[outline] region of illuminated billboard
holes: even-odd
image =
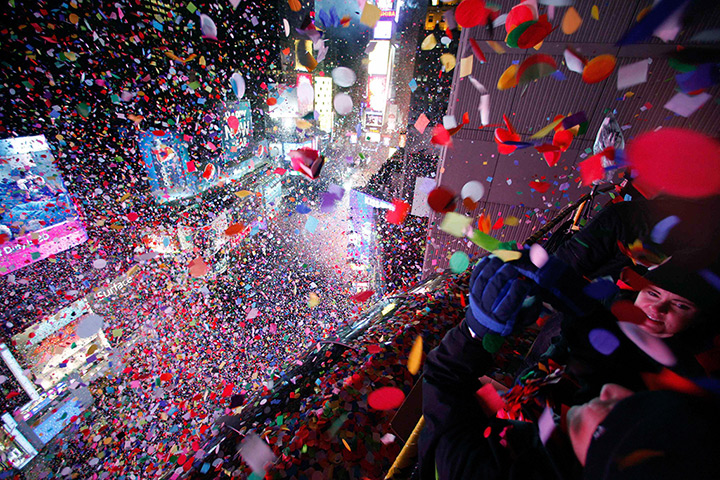
[[[35,378],[34,382],[47,391],[68,375],[76,371],[82,371],[93,367],[104,359],[105,353],[112,348],[102,332],[103,323],[102,318],[94,314],[86,299],[80,299],[54,315],[47,318],[13,337],[15,345]]]
[[[388,94],[387,89],[387,77],[383,75],[377,75],[368,77],[367,90],[367,95],[369,108],[375,112],[384,113],[387,103],[387,98]]]
[[[198,192],[198,170],[201,170],[201,166],[196,166],[195,162],[190,161],[186,145],[182,143],[180,136],[174,132],[154,130],[156,131],[140,132],[138,140],[141,155],[144,161],[152,194],[160,204],[168,201],[193,195]]]
[[[0,140],[0,275],[6,274],[85,242],[88,238],[77,209],[65,186],[61,175],[54,164],[54,159],[44,135]]]
[[[173,227],[157,227],[155,228],[146,230],[142,238],[143,243],[148,250],[161,254],[178,254],[182,249],[176,229]]]
[[[247,156],[248,150],[253,148],[250,145],[253,132],[252,109],[249,101],[242,100],[233,102],[225,110],[223,116],[223,144],[226,163],[232,162]]]
[[[368,56],[368,75],[387,75],[389,68],[389,64],[391,48],[390,40],[378,40],[371,42],[372,48]]]
[[[373,38],[377,40],[382,40],[392,39],[393,27],[394,22],[390,19],[391,20],[381,20],[377,22],[374,29]]]

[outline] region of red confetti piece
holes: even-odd
[[[383,387],[372,392],[368,397],[368,403],[371,408],[378,410],[388,410],[397,408],[402,404],[405,398],[403,391],[395,387]]]
[[[388,222],[394,224],[398,224],[398,225],[403,223],[410,209],[410,204],[402,200],[394,199],[393,202],[394,210],[387,210],[386,214],[386,218]]]
[[[543,153],[543,157],[550,168],[556,165],[559,161],[561,157],[562,153],[559,151],[549,151]]]
[[[574,137],[572,131],[568,130],[561,130],[554,133],[552,144],[557,147],[564,153],[570,146]]]
[[[428,195],[427,203],[433,211],[440,213],[453,212],[456,206],[455,194],[445,187],[439,186],[431,191]]]
[[[579,163],[579,168],[583,186],[590,186],[596,181],[602,180],[605,175],[605,170],[602,163],[602,154],[597,154]]]
[[[366,301],[375,293],[374,290],[367,290],[358,293],[352,296],[351,300],[362,303]]]
[[[493,418],[497,412],[505,407],[505,402],[490,383],[484,385],[476,391],[476,395],[485,414]]]
[[[244,231],[246,227],[243,223],[236,223],[231,225],[225,230],[225,234],[229,236],[230,236],[236,235]]]
[[[520,36],[518,40],[518,48],[527,49],[532,48],[541,42],[554,30],[551,24],[548,22],[546,14],[539,17],[538,21],[528,27]]]
[[[549,189],[550,185],[550,183],[542,181],[533,181],[529,183],[530,188],[540,193],[544,193]]]
[[[447,146],[452,142],[450,132],[442,125],[437,124],[433,129],[431,143],[436,145]]]
[[[703,389],[690,380],[664,367],[658,374],[647,372],[640,373],[644,382],[647,386],[649,390],[671,390],[692,395],[701,395],[705,393]]]
[[[230,383],[224,387],[221,397],[227,397],[232,396],[234,387],[234,384]]]
[[[455,10],[455,18],[458,24],[459,25],[464,28],[471,28],[481,24],[484,25],[488,23],[492,12],[486,8],[484,0],[465,0],[460,3]]]
[[[641,324],[645,322],[646,316],[644,312],[630,301],[626,300],[621,300],[614,303],[611,307],[611,312],[619,321],[637,324]]]
[[[474,54],[482,64],[486,62],[486,58],[484,54],[480,48],[478,44],[474,38],[470,38],[469,41],[472,50]]]
[[[635,176],[634,185],[644,193],[651,197],[661,192],[678,197],[697,198],[720,194],[720,142],[712,138],[694,131],[676,128],[664,128],[655,132],[641,134],[629,143],[626,151],[628,163],[632,166]],[[684,161],[689,152],[692,152],[693,161]]]

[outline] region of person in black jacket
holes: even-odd
[[[423,411],[426,425],[420,440],[420,474],[423,479],[546,479],[716,478],[720,462],[716,453],[719,447],[720,405],[715,397],[675,392],[644,392],[635,394],[620,385],[606,385],[598,397],[567,411],[568,437],[558,433],[552,413],[539,423],[501,419],[491,414],[487,404],[487,396],[476,394],[482,385],[479,379],[493,368],[493,356],[487,351],[488,339],[508,335],[521,327],[525,318],[531,319],[537,311],[529,300],[538,288],[534,279],[548,286],[548,279],[558,276],[541,270],[524,275],[525,267],[518,268],[495,257],[487,257],[476,267],[471,278],[470,305],[465,321],[448,332],[440,345],[429,354],[424,368]],[[587,316],[611,318],[610,314],[594,305],[584,309]],[[520,398],[536,405],[549,401],[532,396],[507,394],[506,398]],[[607,347],[608,339],[616,338],[608,329],[605,341],[595,346],[601,350]],[[704,392],[698,387],[693,393]],[[574,308],[584,308],[575,302]]]
[[[591,279],[608,276],[617,281],[623,268],[637,264],[648,267],[661,262],[669,256],[675,257],[675,262],[690,270],[698,270],[714,263],[720,253],[716,247],[720,242],[720,223],[711,218],[711,213],[720,210],[720,196],[695,199],[686,199],[666,196],[648,200],[643,198],[608,205],[595,215],[589,223],[558,248],[553,254],[572,268],[578,275]]]

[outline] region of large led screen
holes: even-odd
[[[246,157],[250,147],[253,131],[252,111],[250,102],[246,101],[237,101],[231,103],[224,112],[223,139],[223,143],[226,163],[235,161]]]
[[[66,250],[86,241],[88,237],[78,211],[64,184],[62,176],[54,164],[54,158],[44,135],[0,140],[0,275],[7,274],[30,264]]]
[[[199,191],[199,186],[198,172],[201,166],[190,160],[187,148],[178,134],[167,131],[149,131],[140,133],[138,140],[141,154],[144,161],[152,194],[159,204],[193,195]]]

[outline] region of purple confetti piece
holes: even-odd
[[[651,233],[651,241],[659,245],[659,244],[663,244],[667,237],[670,231],[681,221],[679,217],[672,215],[662,220],[655,225]]]
[[[620,343],[617,337],[605,329],[597,328],[590,331],[588,335],[588,339],[595,350],[606,356],[612,354],[618,347]]]

